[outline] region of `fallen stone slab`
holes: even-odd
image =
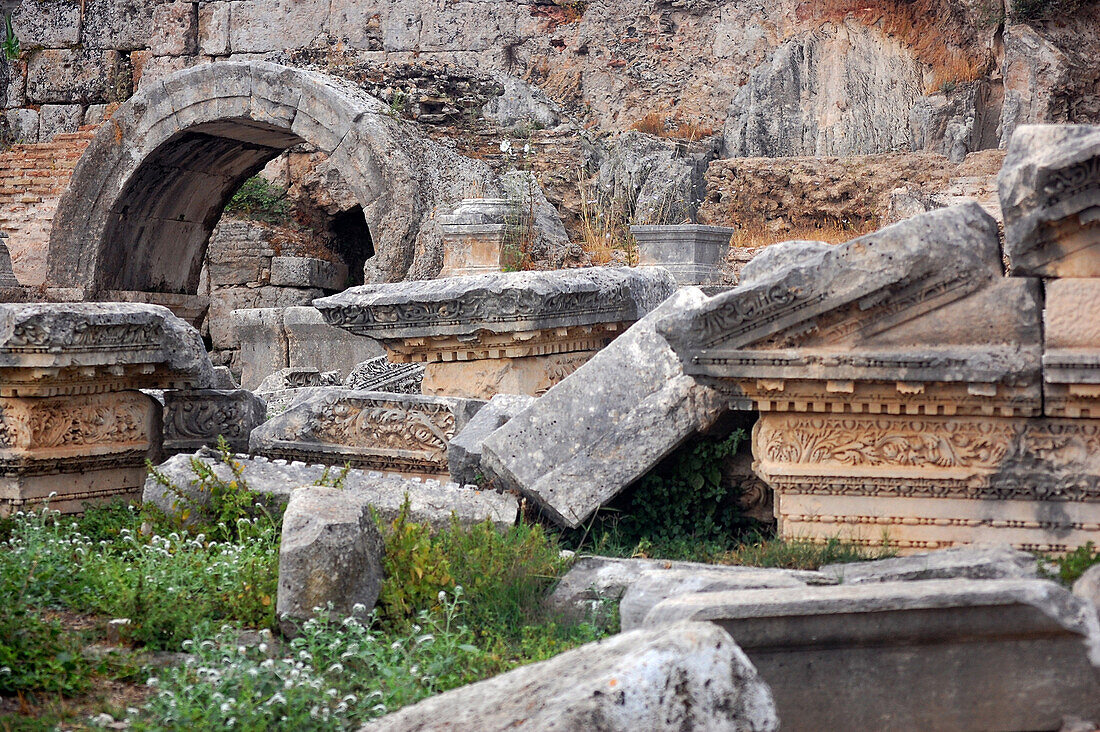
[[[814,572],[772,568],[759,568],[736,566],[704,565],[690,568],[647,569],[626,587],[619,605],[619,614],[622,631],[641,627],[650,610],[665,599],[687,594],[772,588],[791,588],[804,587],[810,584],[833,584],[835,580]]]
[[[279,369],[265,378],[256,389],[256,393],[260,394],[271,393],[293,389],[323,386],[338,386],[342,384],[339,373],[334,371],[322,372],[315,368],[293,367]]]
[[[741,572],[747,576],[762,571],[777,571],[801,584],[828,583],[834,581],[817,573],[793,570],[760,570],[756,568],[712,565],[703,563],[640,558],[623,558],[592,556],[580,556],[563,576],[548,597],[548,605],[556,611],[567,614],[589,614],[597,610],[604,602],[621,600],[629,589],[646,575],[699,576],[714,577],[716,572],[734,576]]]
[[[1084,572],[1074,583],[1072,587],[1072,592],[1075,596],[1088,601],[1100,612],[1100,565],[1094,565]]]
[[[330,487],[311,487],[294,491],[284,512],[279,557],[276,610],[283,632],[293,636],[297,622],[315,617],[317,608],[331,608],[326,612],[334,620],[356,615],[366,621],[380,594],[383,577],[384,542],[371,514],[371,504],[356,492]]]
[[[497,394],[487,403],[447,445],[447,458],[451,479],[458,484],[477,484],[485,480],[481,465],[482,445],[486,437],[532,404],[536,398],[525,395]]]
[[[369,391],[383,391],[415,394],[420,393],[425,369],[423,364],[411,363],[392,364],[384,355],[367,360],[355,366],[344,381],[344,386],[349,389]]]
[[[1057,730],[1064,716],[1100,719],[1100,620],[1089,605],[1052,582],[1032,579],[987,580],[953,579],[693,594],[667,599],[653,608],[644,622],[648,628],[689,620],[708,620],[727,630],[748,655],[772,690],[784,730],[919,729],[954,730]]]
[[[364,468],[421,475],[447,475],[446,450],[448,442],[485,403],[480,401],[457,398],[360,391],[333,388],[320,390],[297,401],[283,413],[269,420],[251,433],[250,452],[268,457]]]
[[[956,547],[937,551],[881,560],[827,565],[820,568],[821,573],[845,584],[966,578],[973,579],[1022,579],[1039,577],[1039,566],[1035,555],[1006,545]]]
[[[543,662],[525,666],[502,675],[430,698],[363,726],[360,732],[403,732],[415,730],[605,730],[609,732],[684,730],[763,732],[779,728],[769,691],[729,635],[716,626],[697,623],[679,623],[668,627],[627,632],[573,650]]]
[[[1005,251],[1011,275],[1051,277],[1100,277],[1100,125],[1023,125],[1016,128],[1008,144],[1006,157],[998,178],[998,189],[1004,215]]]
[[[518,503],[513,496],[432,480],[426,480],[351,468],[345,473],[342,468],[240,455],[234,455],[234,459],[248,488],[266,497],[268,510],[283,511],[294,490],[322,482],[332,484],[338,480],[344,490],[361,496],[387,521],[396,518],[406,498],[409,502],[409,520],[416,523],[426,523],[437,529],[449,527],[452,515],[463,525],[471,525],[489,519],[499,529],[514,525],[518,515]],[[223,481],[234,480],[234,473],[215,450],[201,450],[191,455],[175,455],[156,469],[175,490],[168,488],[151,475],[146,480],[142,500],[172,515],[189,506],[200,508],[208,502],[209,496],[199,491],[191,460],[201,461]]]
[[[483,441],[482,468],[501,487],[518,490],[558,523],[575,528],[697,432],[708,429],[729,406],[728,399],[684,374],[680,360],[654,327],[673,312],[700,305],[707,297],[697,288],[683,288],[594,357]]]

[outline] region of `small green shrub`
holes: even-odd
[[[1066,586],[1070,586],[1078,579],[1092,566],[1100,563],[1100,551],[1095,547],[1094,542],[1089,541],[1082,546],[1053,561],[1058,567],[1058,574],[1057,579]]]
[[[379,521],[385,544],[384,571],[385,576],[378,602],[381,620],[391,626],[399,626],[420,611],[433,609],[439,593],[453,588],[455,583],[450,573],[449,563],[441,545],[432,535],[431,527],[408,521],[409,503],[407,498],[397,517],[387,525]]]
[[[276,225],[284,225],[292,222],[291,207],[286,197],[288,192],[283,188],[269,182],[261,176],[257,175],[246,180],[232,197],[224,211],[248,219]]]

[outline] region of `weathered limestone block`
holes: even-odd
[[[76,132],[82,123],[83,117],[83,107],[79,104],[44,104],[39,108],[40,118],[39,139],[44,142],[50,140],[57,134]]]
[[[722,277],[721,267],[725,261],[729,248],[731,238],[736,229],[698,224],[679,224],[675,225],[635,225],[630,228],[638,244],[638,262],[640,266],[659,266],[668,270],[674,277],[678,285],[711,286],[718,284]]]
[[[1049,280],[1045,285],[1043,377],[1044,383],[1044,412],[1049,417],[1100,417],[1100,278],[1067,278]]]
[[[251,392],[243,389],[207,389],[203,390],[173,390],[164,392],[163,433],[163,450],[165,455],[194,451],[204,446],[216,446],[219,437],[223,437],[234,451],[247,451],[250,432],[264,422],[267,409],[265,401]]]
[[[638,578],[627,586],[619,605],[621,627],[623,631],[641,627],[651,609],[667,598],[696,593],[723,592],[769,588],[793,588],[804,587],[810,584],[832,584],[834,580],[816,573],[782,569],[765,569],[735,566],[704,565],[700,567],[672,569],[659,568],[644,570]]]
[[[49,498],[50,509],[68,513],[82,512],[85,503],[117,498],[137,498],[145,479],[145,460],[157,458],[161,441],[160,410],[151,398],[137,391],[112,392],[23,398],[0,396],[0,515],[28,508]]]
[[[1100,565],[1094,565],[1084,572],[1078,580],[1074,582],[1072,589],[1073,595],[1089,602],[1100,612]]]
[[[1096,720],[1100,714],[1100,624],[1092,608],[1051,582],[1039,580],[983,580],[958,579],[709,593],[675,597],[658,604],[645,619],[648,627],[686,620],[710,620],[731,633],[770,686],[784,730],[917,729],[955,730],[1022,729],[1060,729],[1064,715]]]
[[[328,615],[335,620],[355,615],[365,621],[378,598],[383,580],[383,539],[371,515],[370,504],[348,491],[329,487],[310,487],[293,491],[284,514],[279,556],[276,612],[284,629],[293,632],[294,622],[314,617],[316,609],[331,605]]]
[[[68,394],[87,394],[139,388],[206,388],[212,381],[212,368],[198,332],[161,306],[111,303],[0,304],[0,396],[48,396]]]
[[[1049,277],[1100,277],[1100,126],[1072,125],[1022,125],[1013,133],[998,183],[1005,224],[1005,248],[1011,275]]]
[[[270,457],[294,459],[338,465],[350,464],[357,467],[425,475],[443,475],[447,474],[446,453],[447,443],[485,403],[465,399],[332,389],[320,393],[306,398],[253,431],[250,442],[251,452]]]
[[[240,352],[242,368],[241,379],[242,388],[256,389],[266,376],[288,366],[288,346],[285,333],[282,326],[282,311],[274,308],[233,310],[231,316],[240,346]]]
[[[80,43],[80,6],[70,3],[65,0],[39,0],[38,2],[18,3],[12,15],[12,25],[23,48],[55,48],[75,46]]]
[[[963,578],[974,579],[1023,579],[1039,577],[1039,564],[1035,555],[1003,545],[967,546],[902,557],[863,562],[841,563],[821,567],[819,572],[846,584],[858,584],[903,581],[938,580]]]
[[[528,407],[535,401],[534,397],[517,394],[497,394],[449,441],[447,449],[447,460],[451,479],[458,484],[475,484],[484,479],[480,465],[482,443],[487,436]]]
[[[344,382],[345,388],[366,391],[382,391],[415,394],[421,393],[421,386],[424,375],[424,366],[420,364],[392,364],[384,355],[367,360],[357,365],[348,375]]]
[[[384,354],[384,350],[380,344],[370,338],[358,337],[326,324],[320,314],[313,307],[289,307],[284,311],[283,320],[287,342],[288,366],[299,368],[315,368],[321,372],[336,371],[344,378],[358,363]]]
[[[672,313],[701,304],[706,298],[699,289],[685,287],[530,406],[483,441],[482,468],[504,488],[517,489],[563,526],[576,527],[695,433],[709,428],[726,408],[726,402],[719,393],[684,374],[679,359],[655,330],[656,324]]]
[[[434,280],[362,286],[313,302],[329,324],[382,341],[392,362],[426,361],[424,392],[487,398],[498,392],[535,393],[548,388],[668,296],[674,287],[670,275],[661,269],[643,271],[626,268],[591,268],[587,269],[489,274]]]
[[[313,368],[285,368],[272,373],[263,380],[255,392],[260,394],[312,387],[338,386],[341,384],[339,374],[334,371],[322,373]]]
[[[1100,420],[1034,419],[978,417],[863,415],[817,415],[788,412],[763,414],[752,434],[757,473],[776,491],[776,508],[781,534],[821,540],[837,535],[865,545],[887,544],[908,552],[941,548],[973,542],[1006,543],[1027,551],[1064,552],[1086,542],[1100,529]]]
[[[578,648],[546,661],[526,666],[493,678],[433,697],[363,726],[360,732],[398,732],[423,729],[446,730],[499,730],[596,729],[620,732],[639,730],[718,730],[764,732],[779,728],[769,691],[730,636],[716,626],[699,623],[683,623],[657,629],[635,630]]]
[[[348,269],[345,264],[307,257],[276,256],[271,259],[270,284],[276,286],[307,288],[317,288],[327,290],[340,290],[347,284]]]
[[[507,199],[464,199],[451,214],[439,218],[443,236],[444,260],[441,278],[490,273],[499,273],[502,269],[502,253],[507,240],[517,238],[520,209],[518,202]]]
[[[409,503],[408,519],[413,522],[427,524],[436,529],[449,527],[452,516],[465,526],[488,520],[503,530],[517,522],[518,503],[513,496],[492,491],[482,491],[434,480],[426,480],[351,468],[345,474],[342,468],[236,455],[234,459],[248,488],[264,496],[270,510],[281,513],[295,490],[325,482],[331,485],[340,477],[343,490],[370,504],[383,520],[390,521],[397,517],[405,501]],[[215,450],[201,450],[192,455],[178,454],[156,468],[175,489],[166,488],[151,475],[145,482],[142,501],[156,506],[167,513],[175,514],[188,505],[203,506],[209,499],[195,484],[196,476],[192,468],[192,460],[200,460],[223,481],[234,480],[234,473]],[[181,502],[181,494],[188,498]]]

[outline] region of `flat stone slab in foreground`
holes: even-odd
[[[1025,579],[1039,577],[1039,565],[1035,555],[1006,545],[976,545],[951,548],[937,551],[874,561],[834,564],[821,567],[820,572],[845,584],[966,578],[973,579]]]
[[[343,476],[342,484],[346,493],[360,496],[386,520],[395,519],[407,496],[410,505],[409,521],[427,524],[437,529],[449,526],[453,514],[462,525],[469,525],[490,519],[499,529],[514,525],[518,514],[518,503],[512,495],[461,487],[455,484],[353,469]],[[272,509],[282,511],[296,489],[312,486],[327,476],[329,484],[342,474],[343,469],[236,455],[235,459],[242,469],[242,475],[250,490],[267,496]],[[216,452],[208,450],[191,455],[176,455],[157,468],[173,485],[200,504],[204,497],[192,483],[195,479],[191,459],[201,460],[223,480],[234,480],[233,473]],[[180,511],[179,497],[150,476],[146,481],[143,499],[168,513]]]
[[[517,669],[508,673],[428,699],[366,725],[360,732],[403,732],[417,730],[489,732],[499,730],[599,730],[609,732],[688,730],[762,732],[779,728],[769,690],[729,635],[714,624],[679,623],[662,628],[631,631],[569,651],[549,660]]]
[[[518,489],[560,524],[574,529],[694,434],[710,427],[728,407],[728,400],[683,373],[681,361],[654,327],[671,313],[700,305],[706,296],[696,288],[683,288],[580,368],[484,440],[482,448],[482,467],[505,488]]]
[[[1094,607],[1051,582],[1040,580],[980,580],[956,579],[693,594],[670,599],[655,606],[645,620],[649,628],[689,620],[710,620],[730,632],[770,686],[784,730],[1058,730],[1066,716],[1100,720],[1100,627]]]

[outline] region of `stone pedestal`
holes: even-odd
[[[735,229],[697,224],[682,224],[678,225],[635,225],[630,228],[638,244],[639,266],[659,266],[669,270],[679,286],[691,285],[705,287],[717,285],[722,279],[721,267],[725,261]]]
[[[664,269],[592,268],[573,270],[489,274],[438,280],[362,286],[313,302],[328,323],[358,335],[364,335],[381,342],[394,363],[424,363],[424,393],[486,399],[498,393],[541,394],[574,371],[640,317],[667,297],[675,286]]]
[[[172,389],[210,386],[214,374],[197,331],[157,305],[101,304],[68,304],[0,305],[0,514],[27,507],[50,498],[50,507],[68,513],[82,510],[83,503],[117,497],[137,498],[144,482],[146,459],[159,459],[162,442],[161,409],[159,403],[136,389]]]
[[[502,268],[502,256],[510,236],[514,236],[518,226],[520,209],[517,201],[506,199],[465,199],[459,204],[451,215],[441,217],[444,251],[444,263],[440,278],[500,272]]]

